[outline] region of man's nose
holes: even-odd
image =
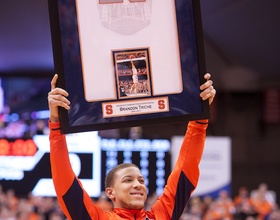
[[[134,180],[133,183],[133,187],[136,188],[140,188],[142,184],[137,180]]]

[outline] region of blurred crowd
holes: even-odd
[[[17,115],[11,116],[10,114],[9,119],[7,119],[8,115],[1,115],[0,113],[0,138],[8,139],[12,139],[11,140],[20,138],[29,139],[33,137],[35,135],[44,134],[48,135],[49,133],[48,123],[48,119],[36,119],[32,120],[28,119],[24,120],[25,119],[19,119]]]
[[[192,197],[180,219],[181,220],[280,220],[280,211],[276,201],[276,196],[274,192],[268,189],[267,184],[263,183],[259,185],[258,189],[250,191],[245,187],[240,187],[238,195],[232,198],[228,194],[228,192],[223,190],[219,192],[219,196],[215,198],[210,196],[198,197]],[[10,189],[4,192],[0,186],[0,220],[65,220],[65,216],[64,216],[55,197],[46,197],[34,196],[30,194],[23,198],[16,195],[14,191]],[[107,211],[111,211],[113,208],[112,204],[108,199],[105,193],[103,191],[99,198],[93,199],[94,203],[101,208]],[[147,198],[146,209],[149,209],[152,204],[157,200],[158,196],[154,193]]]
[[[237,195],[231,198],[226,190],[221,190],[217,198],[213,198],[209,196],[201,197],[192,197],[187,207],[180,220],[280,220],[280,212],[279,207],[276,202],[276,196],[274,191],[268,190],[267,184],[261,183],[257,189],[250,191],[245,187],[240,187]]]
[[[7,191],[3,191],[0,184],[0,220],[65,220],[64,216],[61,211],[58,201],[54,198],[50,197],[46,197],[34,196],[31,194],[29,194],[25,197],[18,197],[15,193],[13,189],[8,189]]]

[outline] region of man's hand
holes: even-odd
[[[59,88],[56,88],[56,83],[59,75],[55,74],[51,82],[51,90],[48,94],[48,102],[50,113],[50,121],[53,122],[58,122],[59,120],[58,106],[65,108],[67,110],[71,109],[70,108],[70,101],[65,97],[68,97],[68,93],[63,89]]]
[[[211,76],[209,73],[206,73],[204,76],[204,77],[207,81],[203,84],[200,86],[200,90],[202,91],[200,94],[200,98],[201,96],[202,100],[207,100],[208,98],[209,102],[209,106],[212,103],[216,94],[216,91],[213,86],[213,82],[214,81],[210,80]]]

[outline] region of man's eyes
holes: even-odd
[[[130,178],[126,178],[128,179],[124,179],[124,182],[131,182],[134,180]],[[145,182],[145,180],[143,179],[138,179],[138,182],[142,184],[146,183]]]

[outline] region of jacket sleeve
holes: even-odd
[[[157,219],[159,218],[177,220],[181,215],[193,191],[196,187],[198,182],[199,176],[199,165],[202,155],[206,136],[207,120],[204,120],[199,122],[193,121],[189,122],[187,131],[184,138],[177,161],[174,168],[169,177],[163,193],[152,207],[151,210],[151,214]]]
[[[71,163],[70,163],[65,135],[61,134],[60,129],[60,123],[53,123],[49,122],[50,136],[49,135],[50,143],[50,156],[51,168],[52,176],[58,200],[62,209],[64,213],[67,217],[67,219],[79,219],[83,220],[92,219],[107,219],[102,217],[105,213],[99,208],[94,205],[90,197],[85,191],[82,186],[80,182],[72,170]]]

